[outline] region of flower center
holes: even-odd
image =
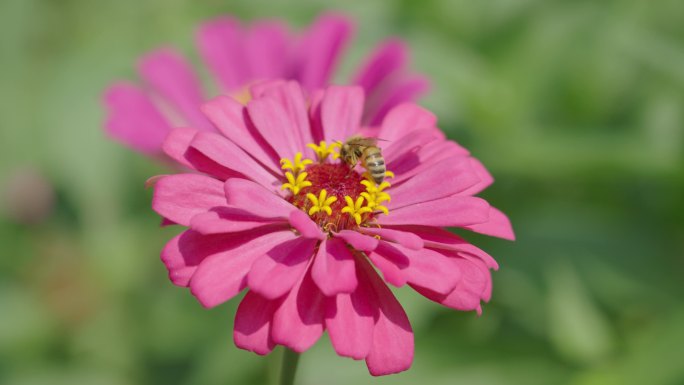
[[[308,212],[314,207],[319,207],[311,218],[326,230],[339,230],[357,226],[354,218],[341,211],[346,207],[345,197],[350,197],[355,202],[366,189],[360,182],[365,179],[355,171],[350,169],[346,164],[338,163],[334,164],[317,164],[309,166],[306,170],[308,174],[307,179],[312,185],[301,190],[300,194],[292,196],[290,202]],[[330,213],[319,209],[322,207],[330,207]],[[320,200],[323,190],[325,195]],[[325,205],[326,200],[330,203]]]
[[[317,163],[309,159],[303,159],[301,153],[297,153],[293,160],[287,159],[281,160],[282,169],[286,170],[285,175],[287,180],[281,187],[290,191],[290,195],[286,199],[294,205],[305,212],[323,229],[328,232],[373,225],[374,218],[381,214],[389,214],[388,210],[382,203],[390,200],[389,194],[383,190],[391,185],[387,182],[383,182],[379,185],[375,184],[368,173],[361,174],[344,162],[338,159],[339,155],[333,150],[340,145],[336,142],[329,146],[324,141],[317,145],[312,144],[308,145],[317,154]],[[388,176],[393,175],[388,171]]]

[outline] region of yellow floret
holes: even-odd
[[[324,141],[320,141],[318,145],[311,143],[306,145],[310,148],[316,153],[319,163],[324,163],[328,156],[332,154],[334,160],[339,157],[339,154],[333,150],[336,148],[338,148],[342,145],[338,142],[334,142],[329,145]]]
[[[388,215],[390,210],[385,206],[380,204],[382,201],[387,200],[383,195],[379,197],[373,194],[366,192],[362,192],[360,195],[365,198],[367,203],[366,207],[367,207],[372,211],[370,212],[380,211],[386,215]],[[383,194],[387,195],[389,194],[383,193]]]
[[[306,168],[306,166],[313,163],[313,161],[309,159],[302,159],[303,156],[301,152],[297,152],[294,158],[294,162],[287,158],[281,159],[280,164],[281,162],[281,169],[286,170],[291,170],[294,174],[298,174],[300,171],[304,171]]]
[[[313,215],[324,210],[328,215],[332,215],[332,210],[330,206],[333,203],[337,201],[337,197],[333,196],[327,197],[327,192],[324,188],[319,192],[319,197],[316,197],[314,194],[310,193],[307,194],[307,198],[312,202],[313,206],[309,209],[308,214]]]
[[[341,213],[347,213],[353,217],[357,225],[361,225],[362,220],[361,214],[370,213],[371,211],[370,207],[363,206],[364,198],[360,196],[355,201],[349,196],[345,196],[345,200],[347,204],[347,207],[342,208]]]
[[[305,179],[309,173],[303,172],[295,177],[291,172],[286,172],[286,176],[288,183],[284,183],[280,189],[288,189],[292,191],[294,195],[297,195],[302,188],[308,187],[313,184]]]
[[[359,194],[366,199],[367,206],[371,212],[380,211],[386,215],[388,215],[389,211],[387,207],[380,204],[383,202],[392,200],[389,194],[383,190],[391,186],[388,182],[384,181],[379,185],[376,185],[373,181],[367,180],[362,180],[360,183],[366,187],[366,192]]]

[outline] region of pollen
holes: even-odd
[[[379,215],[389,215],[389,210],[382,204],[391,200],[388,190],[392,186],[386,181],[377,186],[367,173],[361,173],[339,159],[338,152],[341,142],[328,143],[322,141],[318,144],[307,144],[316,154],[317,161],[305,158],[299,151],[293,159],[281,159],[281,167],[285,173],[282,189],[290,191],[291,195],[284,197],[291,203],[306,213],[327,233],[361,227],[378,226],[375,218]],[[392,172],[387,172],[388,177],[393,176]]]

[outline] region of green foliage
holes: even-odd
[[[444,309],[403,288],[397,291],[414,325],[417,345],[414,369],[396,376],[372,380],[362,363],[337,357],[325,338],[301,358],[299,379],[301,384],[464,384],[675,385],[684,383],[684,302],[684,262],[684,4],[679,0],[628,0],[580,1],[564,0],[404,1],[387,2],[335,2],[335,7],[358,19],[357,38],[341,68],[347,75],[375,42],[397,34],[411,43],[416,68],[433,78],[433,92],[423,103],[436,112],[447,135],[464,144],[489,167],[497,182],[483,195],[512,218],[519,240],[513,243],[465,234],[499,260],[502,269],[494,274],[495,292],[482,317]],[[40,224],[22,225],[0,216],[0,310],[0,384],[261,384],[272,380],[277,357],[262,358],[233,347],[231,339],[232,319],[238,300],[206,311],[186,291],[172,286],[158,257],[160,248],[178,229],[158,229],[159,220],[149,209],[150,192],[144,189],[144,180],[166,170],[104,138],[100,97],[105,86],[114,79],[134,79],[135,59],[145,51],[162,44],[175,44],[199,62],[193,46],[193,29],[201,20],[228,12],[243,18],[280,17],[302,27],[331,3],[319,0],[297,1],[84,1],[4,0],[0,8],[0,192],[16,170],[29,166],[39,171],[54,185],[57,200],[54,212]]]

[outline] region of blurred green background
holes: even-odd
[[[158,257],[161,247],[178,229],[158,229],[159,219],[149,208],[150,192],[143,188],[144,180],[166,169],[104,137],[101,92],[112,79],[135,79],[134,62],[143,53],[162,44],[176,45],[199,63],[193,44],[193,31],[200,21],[228,12],[244,19],[279,17],[302,28],[324,9],[338,9],[359,20],[356,38],[342,64],[341,74],[348,74],[376,41],[397,34],[412,45],[415,67],[433,78],[433,92],[422,102],[439,115],[441,128],[483,160],[498,181],[483,195],[510,216],[519,237],[516,243],[466,235],[497,258],[502,268],[494,274],[494,294],[482,317],[439,307],[407,290],[397,290],[416,331],[416,356],[413,368],[404,374],[371,379],[363,363],[336,356],[326,336],[301,359],[298,384],[570,384],[577,385],[684,384],[684,3],[680,0],[579,0],[397,1],[393,2],[228,0],[64,1],[2,0],[0,6],[0,186],[3,206],[0,230],[0,384],[261,384],[273,380],[279,352],[265,359],[235,348],[230,337],[237,300],[205,311],[186,290],[172,286]]]

